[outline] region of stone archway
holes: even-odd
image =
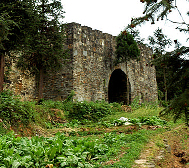
[[[127,76],[121,69],[117,69],[113,71],[110,78],[109,82],[108,91],[108,99],[109,103],[116,102],[126,104],[127,102]],[[129,89],[130,91],[129,98],[131,101],[131,89]]]

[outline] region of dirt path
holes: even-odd
[[[184,126],[180,126],[172,130],[156,136],[152,139],[151,140],[143,150],[138,160],[135,160],[135,164],[132,168],[189,168],[189,129]]]

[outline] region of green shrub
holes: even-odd
[[[14,96],[12,92],[8,91],[3,91],[0,95],[0,109],[1,113],[0,114],[0,118],[4,121],[9,122],[9,123],[14,125],[19,123],[23,123],[24,125],[28,125],[29,123],[30,122],[34,120],[33,111],[35,110],[34,107],[35,106],[34,103],[30,102],[22,102],[19,98],[19,97]]]
[[[40,104],[44,107],[50,109],[50,108],[57,109],[63,109],[64,107],[64,105],[62,101],[57,101],[49,100],[45,100]]]
[[[113,113],[115,110],[114,106],[112,104],[108,104],[108,103],[103,101],[101,102],[89,102],[85,101],[83,102],[74,102],[70,104],[68,105],[70,106],[65,106],[65,111],[66,109],[69,113],[68,116],[70,119],[76,119],[81,121],[84,120],[98,121],[100,119],[108,115],[109,114]],[[116,108],[117,110],[117,107]]]
[[[139,102],[139,98],[136,98],[132,101],[131,106],[133,110],[135,110],[140,108],[141,107]]]

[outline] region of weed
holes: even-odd
[[[132,109],[135,110],[139,109],[140,108],[155,109],[159,108],[158,107],[158,101],[150,102],[146,102],[140,103],[139,98],[135,98],[131,104]]]

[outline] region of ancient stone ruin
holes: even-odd
[[[65,47],[69,49],[69,58],[67,58],[63,67],[59,72],[46,75],[44,83],[44,90],[43,95],[45,99],[64,100],[74,89],[76,96],[73,98],[79,101],[83,101],[85,100],[90,101],[103,100],[111,102],[125,102],[127,93],[127,75],[129,79],[129,89],[130,101],[138,97],[142,101],[153,101],[158,99],[157,91],[157,87],[155,66],[151,63],[152,59],[152,50],[143,44],[138,44],[141,52],[140,61],[132,60],[127,63],[122,63],[115,66],[115,48],[116,44],[115,37],[109,34],[104,33],[98,30],[92,30],[92,28],[75,23],[71,23],[66,25],[66,31],[67,35]],[[21,72],[12,66],[8,79],[5,82],[5,88],[12,90],[17,94],[21,95],[22,98],[28,100],[37,98],[37,85],[35,79],[28,76],[27,72]],[[14,62],[12,62],[13,66]]]

